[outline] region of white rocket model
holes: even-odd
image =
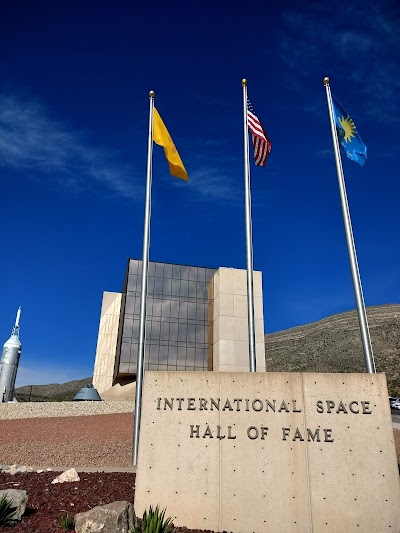
[[[11,401],[13,400],[15,383],[22,346],[22,345],[19,339],[19,330],[20,328],[19,323],[21,311],[21,307],[18,308],[15,324],[12,330],[11,337],[6,342],[3,347],[2,355],[0,363],[0,403]]]

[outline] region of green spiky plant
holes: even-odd
[[[144,513],[141,527],[138,529],[134,524],[132,527],[132,533],[177,533],[177,528],[171,528],[172,524],[172,517],[165,519],[165,515],[166,509],[161,511],[157,505],[154,510],[151,505],[148,512],[147,509]]]
[[[3,495],[0,499],[0,527],[11,526],[17,521],[13,518],[17,507],[12,505],[12,500],[6,497],[8,495]]]
[[[64,513],[60,518],[59,523],[60,521],[60,525],[64,532],[74,530],[75,526],[74,517],[68,513]]]

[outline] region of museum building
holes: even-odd
[[[221,267],[217,269],[157,262],[149,262],[145,354],[144,369],[162,371],[249,371],[247,292],[247,279],[245,270]],[[93,384],[100,394],[118,383],[122,385],[136,381],[138,350],[142,263],[139,259],[129,259],[121,293],[104,292],[102,303],[93,378]],[[263,322],[262,277],[261,272],[254,271],[254,301],[257,371],[265,371],[264,326]]]

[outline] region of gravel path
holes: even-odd
[[[59,466],[72,467],[132,467],[132,461],[133,417],[132,413],[122,413],[86,416],[79,416],[74,412],[75,416],[46,418],[21,418],[13,420],[0,420],[0,465],[9,465],[13,464],[31,466],[55,467]]]
[[[84,402],[76,401],[74,402],[36,402],[6,403],[0,403],[0,420],[6,420],[26,418],[68,417],[94,415],[100,415],[116,413],[133,413],[134,409],[134,403],[125,401],[116,401],[104,402],[106,401]]]

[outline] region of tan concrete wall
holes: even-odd
[[[381,374],[335,374],[195,372],[145,372],[138,469],[136,481],[135,510],[139,517],[150,504],[166,507],[176,526],[239,533],[385,533],[400,531],[400,486],[385,376]],[[211,407],[210,398],[221,399],[220,411]],[[276,402],[275,412],[266,408],[266,399]],[[328,413],[327,400],[336,404]],[[164,402],[164,398],[173,403],[171,408]]]
[[[121,307],[121,293],[104,292],[103,296],[97,343],[96,354],[93,377],[93,384],[100,394],[105,391],[111,388],[113,384],[114,369],[116,358],[118,331]]]
[[[211,289],[213,312],[212,324],[213,346],[213,371],[249,371],[248,322],[247,287],[247,271],[229,268],[219,268],[210,283]],[[262,273],[256,270],[253,277],[254,289],[254,306],[257,371],[265,371],[264,325],[263,318]]]

